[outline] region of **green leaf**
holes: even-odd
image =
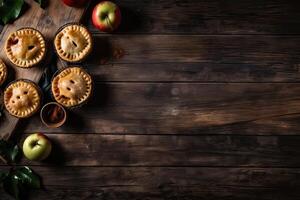
[[[39,3],[42,8],[44,8],[47,0],[34,0],[38,3]]]
[[[34,0],[41,5],[43,0]]]
[[[25,167],[18,168],[16,171],[16,175],[21,178],[24,183],[31,188],[38,189],[41,187],[40,179],[38,175],[36,175],[29,167],[23,166]]]
[[[29,167],[24,166],[16,169],[12,169],[7,173],[3,175],[3,187],[6,192],[13,197],[18,200],[23,199],[27,196],[29,189],[38,189],[41,187],[40,180],[39,176],[32,171]]]
[[[14,20],[19,17],[20,14],[24,3],[24,0],[1,0],[0,5],[0,17],[1,21],[5,24],[7,24],[9,21]]]
[[[10,142],[4,140],[0,140],[0,154],[6,161],[11,163],[12,162],[16,162],[16,161],[20,154],[20,151],[18,146],[13,144]]]
[[[14,162],[16,161],[16,159],[20,152],[19,148],[16,144],[11,151],[10,154],[10,160]]]
[[[39,86],[40,86],[42,90],[45,95],[45,100],[51,100],[51,84],[53,75],[55,74],[58,69],[56,64],[52,63],[47,67],[46,67],[39,82]]]
[[[1,182],[5,179],[6,179],[9,173],[8,172],[0,171],[0,182]]]
[[[18,179],[20,178],[16,176],[13,176],[12,179],[12,192],[14,193],[12,193],[15,198],[15,199],[20,200],[21,200],[21,197],[24,190],[24,188],[22,184],[22,180]]]
[[[6,192],[10,195],[14,197],[16,200],[20,200],[21,198],[21,194],[23,189],[21,181],[18,177],[12,174],[11,174],[4,180],[3,185],[3,187]]]

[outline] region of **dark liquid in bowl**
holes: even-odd
[[[51,104],[44,108],[43,115],[43,119],[45,122],[46,123],[50,125],[52,124],[52,125],[60,123],[64,120],[65,116],[65,112],[64,111],[60,106],[52,104]]]

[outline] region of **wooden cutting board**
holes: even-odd
[[[29,69],[23,69],[12,66],[5,55],[4,46],[6,39],[10,33],[19,29],[23,27],[32,27],[38,30],[43,34],[49,45],[48,62],[44,62],[48,64],[52,57],[53,52],[52,45],[53,39],[57,30],[63,25],[70,22],[79,22],[81,19],[86,9],[87,8],[72,8],[64,5],[61,0],[49,0],[47,5],[45,9],[42,9],[39,4],[32,0],[26,1],[27,7],[24,14],[17,20],[12,24],[4,26],[2,31],[0,35],[0,58],[4,60],[4,61],[8,67],[12,68],[15,73],[15,79],[23,78],[32,80],[37,83],[39,81],[46,66],[39,66]],[[18,125],[20,120],[10,115],[5,111],[0,120],[0,137],[6,139],[10,138],[13,133]]]

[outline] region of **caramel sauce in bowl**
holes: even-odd
[[[67,116],[66,110],[65,110],[63,106],[58,103],[54,102],[50,102],[43,106],[42,110],[41,108],[40,116],[41,120],[47,127],[52,128],[56,128],[60,127],[66,122]]]

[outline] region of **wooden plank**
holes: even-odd
[[[52,193],[46,191],[44,195],[50,195],[45,199],[72,199],[72,193],[77,187],[79,191],[85,190],[88,195],[91,190],[95,196],[95,191],[101,191],[101,188],[105,188],[109,191],[105,195],[116,195],[118,196],[109,198],[109,196],[102,197],[102,199],[139,199],[140,195],[146,194],[146,198],[149,194],[151,199],[166,199],[166,194],[170,195],[168,199],[182,199],[190,197],[193,199],[200,199],[205,198],[209,194],[208,199],[211,197],[225,197],[228,199],[238,199],[237,197],[245,197],[247,199],[273,199],[295,199],[300,196],[297,191],[300,186],[300,172],[299,168],[292,169],[282,168],[267,169],[265,168],[202,168],[181,168],[169,167],[163,168],[157,167],[153,168],[149,167],[103,167],[32,167],[36,172],[43,176],[43,182],[46,189],[54,187],[64,189],[64,191],[60,190],[56,190]],[[93,196],[87,199],[101,199],[101,197]],[[134,188],[138,190],[138,193],[133,193]],[[129,194],[134,195],[129,197],[123,196]],[[159,196],[152,196],[153,192]],[[85,192],[80,195],[86,196]],[[55,197],[59,194],[58,198],[48,198]],[[65,195],[71,193],[70,197]],[[242,195],[243,191],[248,191]],[[261,194],[263,198],[259,198]],[[4,195],[0,194],[1,198]],[[234,191],[239,193],[232,193]],[[70,190],[65,188],[71,188]]]
[[[41,123],[38,117],[31,119],[25,131],[29,133],[36,131],[62,133],[110,133],[133,134],[230,134],[270,135],[274,134],[283,135],[297,134],[300,130],[299,122],[300,104],[299,100],[300,90],[300,84],[279,83],[273,84],[268,83],[222,84],[207,84],[195,83],[191,84],[183,83],[104,83],[100,82],[95,85],[95,94],[89,104],[79,109],[70,112],[69,121],[64,127],[52,130],[46,128]]]
[[[109,63],[101,66],[89,64],[85,66],[88,71],[93,74],[96,80],[100,81],[119,82],[204,82],[240,83],[259,82],[300,82],[299,64],[262,64],[258,63],[254,64],[232,63],[227,64],[221,63],[168,63],[136,64],[129,64]]]
[[[237,0],[213,0],[187,0],[183,1],[173,0],[149,0],[145,1],[125,0],[116,0],[117,4],[120,5],[123,15],[123,22],[120,28],[117,32],[126,34],[130,33],[171,34],[300,34],[300,24],[299,20],[300,16],[300,4],[298,0],[271,0],[259,1],[245,0],[241,1]],[[99,33],[93,27],[89,21],[90,26],[93,31]]]
[[[234,63],[238,64],[242,63],[263,64],[280,64],[284,63],[293,64],[299,64],[300,60],[300,48],[298,44],[300,43],[300,37],[294,36],[257,36],[253,35],[249,36],[232,35],[214,36],[204,36],[194,35],[192,36],[184,35],[100,35],[95,35],[95,47],[99,51],[95,51],[86,64],[100,65],[104,63],[131,63],[143,65],[149,63],[174,63],[190,62],[213,63]]]
[[[54,36],[59,27],[69,22],[78,22],[81,18],[83,14],[85,9],[77,9],[64,6],[62,2],[58,0],[49,1],[49,3],[46,10],[40,8],[38,4],[32,0],[30,0],[28,8],[24,14],[17,20],[13,24],[5,25],[0,35],[0,46],[3,47],[8,36],[12,32],[23,27],[32,27],[40,31],[45,37],[48,43],[52,42]],[[30,69],[22,69],[15,67],[13,67],[15,74],[16,79],[20,78],[24,78],[32,80],[38,82],[42,74],[43,70],[45,66],[40,66]],[[6,112],[4,118],[1,123],[1,137],[9,138],[12,133],[18,124],[19,120],[11,116]],[[0,57],[4,60],[7,65],[11,65],[7,58],[5,54],[4,48],[0,48]],[[48,55],[49,59],[50,61],[54,50],[50,50]],[[52,46],[49,44],[49,50]]]
[[[34,170],[39,174],[45,175],[44,182],[45,185],[65,186],[65,185],[81,187],[112,185],[126,186],[157,186],[161,184],[169,184],[189,186],[208,186],[221,185],[225,186],[236,185],[252,187],[300,187],[300,179],[299,181],[300,171],[296,168],[292,169],[284,168],[265,169],[263,168],[204,168],[184,168],[172,167],[160,168],[142,167],[138,168],[124,167],[107,167],[103,168],[99,167],[34,167]]]
[[[33,162],[23,159],[21,164],[26,165],[50,165],[79,166],[203,166],[226,167],[234,166],[253,167],[299,167],[300,163],[299,159],[300,153],[300,136],[222,136],[224,135],[216,136],[186,136],[140,135],[111,135],[89,134],[48,134],[54,146],[52,155],[46,162],[42,163]],[[24,138],[28,136],[24,134],[19,146],[22,146]]]
[[[106,199],[113,200],[137,200],[141,199],[154,200],[196,200],[202,199],[209,200],[276,200],[299,200],[300,197],[298,193],[295,189],[284,188],[246,187],[230,186],[224,187],[220,186],[208,187],[201,186],[201,187],[194,186],[184,187],[168,185],[164,185],[155,187],[129,186],[115,186],[93,187],[88,187],[84,188],[80,187],[56,186],[46,186],[46,189],[42,190],[33,190],[29,196],[32,200],[50,199],[61,200],[108,200]],[[5,194],[4,190],[0,195],[2,200],[13,200]]]

